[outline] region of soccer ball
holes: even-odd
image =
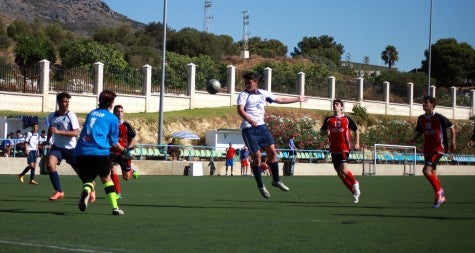
[[[221,83],[216,79],[210,79],[207,84],[206,89],[210,94],[216,94],[221,88]]]

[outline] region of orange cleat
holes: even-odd
[[[51,196],[49,198],[50,201],[56,201],[64,198],[65,195],[64,192],[61,192],[55,191],[55,193]]]

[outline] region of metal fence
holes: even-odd
[[[94,90],[94,69],[93,65],[86,67],[81,67],[65,68],[59,65],[53,65],[50,72],[50,91],[80,93],[93,94]]]
[[[29,93],[40,93],[39,84],[39,72],[40,74],[39,64],[35,64],[34,66],[26,68],[20,68],[17,66],[9,64],[0,64],[0,91],[16,92]]]

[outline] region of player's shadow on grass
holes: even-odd
[[[59,215],[63,216],[68,214],[64,212],[54,211],[40,211],[20,209],[0,209],[0,213],[5,213],[24,214],[46,214]]]
[[[456,217],[436,216],[432,216],[412,215],[401,215],[381,214],[356,214],[352,213],[354,214],[333,214],[331,215],[340,216],[352,216],[352,217],[356,216],[367,217],[388,218],[414,218],[419,219],[438,220],[475,220],[475,217]]]

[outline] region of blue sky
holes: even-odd
[[[211,17],[208,32],[218,35],[229,35],[237,42],[243,39],[243,10],[249,13],[249,29],[250,37],[259,37],[263,39],[277,39],[287,46],[290,54],[304,36],[313,37],[328,35],[344,46],[345,52],[342,56],[343,61],[348,52],[351,56],[351,61],[362,62],[364,57],[368,55],[371,64],[384,65],[379,56],[388,44],[394,45],[399,53],[399,59],[395,67],[404,72],[419,67],[429,43],[430,0],[294,0],[290,1],[276,0],[211,0],[212,6],[209,11]],[[432,43],[435,44],[440,38],[455,38],[459,42],[466,42],[475,48],[475,0],[433,0],[432,23]],[[167,0],[167,26],[178,31],[185,27],[192,27],[202,31],[204,26],[204,0]],[[153,22],[162,22],[164,1],[156,0],[104,0],[113,10],[130,18],[146,24]]]

